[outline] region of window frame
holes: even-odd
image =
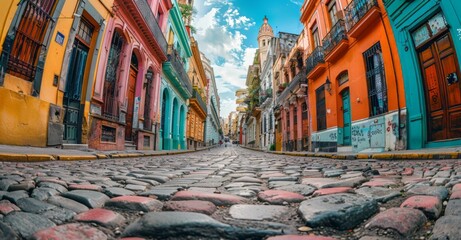
[[[381,47],[380,42],[377,42],[363,53],[364,62],[366,71],[365,76],[366,76],[368,96],[370,117],[380,115],[388,112],[388,101],[386,79],[384,65],[384,61],[382,55],[382,51]]]

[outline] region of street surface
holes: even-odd
[[[244,149],[228,143],[228,147],[222,146],[210,150],[178,155],[123,159],[67,162],[23,163],[0,162],[0,239],[249,239],[360,239],[364,240],[409,239],[461,239],[461,168],[459,160],[409,161],[339,160],[276,155]]]

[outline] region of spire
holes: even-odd
[[[262,37],[273,37],[274,35],[272,27],[268,24],[268,20],[267,16],[264,16],[263,21],[263,23],[259,30],[258,39]]]

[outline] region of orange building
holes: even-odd
[[[405,131],[406,113],[402,74],[394,37],[382,0],[332,0],[328,1],[313,0],[304,2],[301,11],[301,21],[304,26],[304,32],[308,38],[306,68],[308,83],[308,103],[312,123],[311,144],[314,151],[352,151],[356,152],[367,151],[373,151],[377,152],[402,149],[406,147]]]

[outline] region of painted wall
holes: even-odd
[[[426,21],[437,12],[442,12],[449,26],[449,31],[452,37],[453,42],[458,62],[461,60],[461,13],[459,10],[459,1],[455,0],[441,0],[439,1],[425,0],[406,2],[394,0],[388,0],[385,4],[393,30],[395,33],[395,41],[397,42],[398,54],[401,60],[401,67],[406,70],[403,73],[403,82],[405,86],[405,98],[408,104],[407,106],[408,116],[406,124],[408,125],[408,139],[412,139],[408,143],[408,149],[417,149],[429,147],[442,147],[457,146],[461,145],[461,140],[458,139],[438,142],[427,142],[427,117],[423,81],[421,71],[419,65],[418,53],[416,52],[410,31],[415,29]]]

